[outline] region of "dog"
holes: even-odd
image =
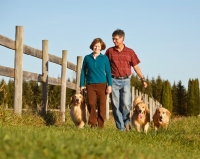
[[[139,132],[141,132],[141,128],[147,135],[148,128],[149,130],[150,120],[150,113],[148,108],[146,104],[142,101],[141,96],[139,96],[135,98],[133,104],[133,114],[131,118],[132,124],[136,129]]]
[[[74,123],[78,128],[82,128],[86,125],[87,121],[87,107],[85,103],[84,98],[82,94],[77,93],[75,94],[71,97],[70,106],[70,114],[71,118]]]
[[[159,108],[157,108],[153,116],[154,130],[157,131],[159,127],[161,127],[165,129],[169,128],[168,127],[171,114],[169,110],[165,108],[161,107]]]

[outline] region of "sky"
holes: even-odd
[[[198,0],[146,0],[141,1],[137,0],[103,0],[99,1],[89,0],[42,0],[0,0],[0,34],[9,38],[15,40],[15,30],[16,26],[24,26],[24,44],[42,50],[42,40],[48,40],[49,48],[49,53],[62,58],[62,50],[68,50],[68,60],[76,65],[77,56],[84,56],[92,52],[89,47],[94,38],[101,37],[106,44],[106,48],[113,47],[112,36],[113,30],[122,29],[125,33],[125,39],[124,44],[135,51],[141,62],[139,65],[144,76],[150,79],[160,77],[164,80],[168,80],[172,85],[181,81],[187,90],[189,79],[200,79],[200,1]],[[42,60],[28,55],[24,55],[23,70],[41,74],[42,72]],[[0,65],[13,68],[14,66],[14,51],[0,46]],[[49,62],[49,76],[57,78],[61,76],[61,66]],[[67,78],[72,78],[75,74],[67,68]],[[9,79],[0,75],[0,79]],[[105,50],[101,52],[105,54]]]

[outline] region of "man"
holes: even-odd
[[[107,50],[105,54],[108,58],[110,62],[111,67],[112,79],[112,89],[111,100],[114,118],[115,119],[116,127],[120,130],[125,131],[123,130],[129,131],[131,127],[130,126],[130,116],[131,102],[130,81],[130,77],[132,73],[131,68],[132,66],[134,70],[137,74],[141,80],[142,83],[145,88],[147,87],[147,84],[138,65],[140,61],[137,56],[133,50],[125,46],[124,43],[125,34],[123,30],[118,29],[113,32],[112,36],[112,40],[113,40],[115,46],[108,49]]]

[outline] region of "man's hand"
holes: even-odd
[[[147,85],[146,81],[141,82],[143,83],[143,87],[146,88],[147,88],[148,85]]]

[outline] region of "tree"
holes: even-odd
[[[178,115],[179,114],[178,111],[178,100],[177,89],[175,81],[172,87],[171,94],[172,92],[172,98],[173,110],[172,111],[174,115]]]
[[[172,97],[171,90],[171,86],[168,80],[164,82],[163,85],[161,97],[161,102],[162,106],[169,110],[171,113],[172,111],[172,107],[173,109],[172,104]]]
[[[142,84],[139,78],[137,78],[139,77],[134,75],[136,74],[132,74],[130,82],[132,87],[133,85],[135,88],[136,89],[140,91],[142,91]]]
[[[66,105],[67,107],[70,103],[71,98],[76,91],[68,88],[66,88]],[[70,82],[70,81],[69,77],[67,81]]]
[[[7,85],[4,79],[2,79],[0,83],[0,105],[6,106],[5,105],[7,102],[7,92],[8,94],[7,89]]]
[[[24,79],[23,83],[23,87],[22,100],[22,108],[29,108],[31,105],[31,87],[29,81],[25,81]]]
[[[31,93],[31,107],[32,109],[36,109],[40,107],[41,106],[42,96],[42,92],[41,94],[42,90],[42,85],[37,82],[30,81]]]
[[[8,89],[7,100],[8,108],[13,108],[14,104],[14,81],[11,79],[9,79],[8,84]]]
[[[48,85],[48,107],[52,109],[58,109],[60,105],[60,92],[61,88],[60,86]]]
[[[178,114],[181,115],[187,115],[187,94],[184,86],[183,86],[181,81],[179,81],[177,85],[177,92],[178,106]]]
[[[199,84],[198,79],[193,80],[189,79],[188,86],[188,92],[187,101],[188,115],[198,115],[199,113]]]
[[[151,84],[152,88],[152,92],[154,99],[155,99],[161,103],[161,96],[163,84],[163,82],[160,76],[158,76],[156,80],[153,78],[152,77]]]

